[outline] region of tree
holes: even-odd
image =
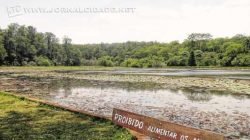
[[[63,39],[63,47],[65,51],[65,63],[63,63],[67,66],[80,65],[81,63],[81,58],[80,60],[81,54],[78,48],[74,48],[71,43],[72,41],[71,39],[66,36]]]
[[[27,29],[28,33],[27,38],[29,39],[29,43],[32,45],[35,45],[36,41],[36,36],[37,32],[35,27],[31,26],[28,26]]]
[[[150,56],[149,58],[150,60],[150,66],[153,67],[163,67],[164,63],[164,58],[163,57],[159,57],[155,55],[154,56]]]
[[[250,38],[246,38],[248,39],[245,39],[244,46],[245,44],[245,50],[246,48],[245,52],[246,51],[250,50]]]
[[[236,56],[238,57],[235,57],[231,64],[234,66],[250,66],[250,55],[244,54],[240,54],[238,55]]]
[[[217,56],[215,52],[207,52],[202,54],[202,59],[200,61],[199,66],[214,66],[218,65],[216,59],[217,61]],[[197,59],[195,56],[196,60],[197,60]]]
[[[34,45],[32,43],[31,45],[31,40],[29,39],[29,35],[28,28],[27,28],[24,26],[20,26],[17,31],[16,38],[16,57],[19,64],[20,65],[27,65],[28,63],[29,62],[34,60],[36,53],[36,49]]]
[[[196,66],[195,56],[193,51],[190,52],[189,60],[188,63],[189,61],[189,66]]]
[[[49,59],[53,59],[53,51],[54,47],[56,47],[58,43],[58,40],[54,34],[50,32],[46,32],[44,36],[45,38],[45,42],[47,46],[47,50],[46,54]]]
[[[1,29],[0,30],[0,65],[3,65],[4,64],[4,60],[7,55],[6,51],[4,47],[3,38],[3,33]]]
[[[236,54],[239,54],[243,52],[244,52],[244,46],[241,44],[229,42],[228,42],[224,44],[225,50],[223,54],[223,57],[221,63],[222,66],[230,66],[232,65],[231,61],[238,55]]]
[[[212,35],[208,33],[193,33],[188,36],[188,40],[190,41],[190,46],[191,50],[198,49],[202,50],[202,48],[206,43],[207,41],[212,39]]]
[[[37,51],[36,55],[39,56],[47,56],[47,50],[48,52],[47,47],[47,41],[45,41],[45,35],[42,33],[36,33],[35,37],[34,46],[35,46]]]
[[[181,58],[180,56],[175,56],[171,57],[169,60],[168,58],[167,65],[168,66],[180,66],[180,62]]]
[[[208,33],[193,33],[188,36],[188,40],[195,41],[208,40],[212,39],[212,35]]]
[[[41,33],[43,32],[37,32],[36,27],[19,25],[14,23],[9,25],[6,29],[0,31],[0,65],[13,65],[17,66],[22,65],[63,65],[72,66],[84,64],[85,65],[121,66],[132,67],[161,67],[166,65],[171,66],[188,66],[186,65],[195,66],[214,66],[218,65],[225,66],[249,66],[250,40],[250,36],[247,36],[239,34],[231,38],[218,38],[212,39],[211,35],[207,33],[196,33],[190,34],[184,42],[180,43],[177,41],[173,41],[169,43],[147,42],[134,42],[130,41],[122,43],[110,43],[90,44],[80,45],[72,44],[72,40],[66,36],[63,39],[60,45],[59,40],[53,33],[49,32]]]
[[[5,29],[4,40],[4,45],[7,55],[5,59],[6,62],[4,63],[11,65],[19,65],[17,61],[16,55],[17,56],[16,52],[17,48],[16,43],[16,37],[17,31],[19,27],[19,25],[14,23],[15,24],[10,24],[6,30]]]
[[[72,57],[71,50],[70,52],[71,42],[72,40],[66,36],[64,36],[63,40],[63,44],[62,44],[64,48],[65,52],[66,55],[64,64],[68,66],[72,65],[73,61],[71,57]]]
[[[195,50],[194,52],[196,63],[196,65],[201,66],[202,64],[203,55],[203,51],[199,50]]]

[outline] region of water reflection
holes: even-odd
[[[212,99],[211,95],[208,93],[203,94],[205,93],[191,92],[189,93],[185,93],[184,96],[185,94],[187,98],[192,101],[208,101]]]
[[[162,109],[171,107],[175,108],[177,107],[188,110],[195,108],[202,111],[210,111],[215,112],[219,111],[232,113],[236,110],[250,115],[250,99],[249,95],[240,95],[236,94],[234,95],[227,91],[212,91],[208,89],[201,89],[194,87],[187,89],[167,89],[163,86],[159,84],[147,82],[134,83],[126,82],[99,81],[87,80],[65,79],[29,79],[26,77],[20,77],[19,80],[21,80],[23,84],[15,85],[21,94],[26,93],[32,96],[70,106],[89,108],[89,110],[100,110],[100,114],[104,111],[99,108],[105,108],[110,111],[114,107],[121,106],[122,108],[135,106],[142,108],[141,107]],[[27,92],[21,90],[27,88]]]
[[[146,75],[151,75],[170,76],[199,76],[203,77],[216,76],[231,78],[236,79],[250,79],[250,70],[223,70],[199,69],[156,69],[151,68],[153,69],[146,68],[148,69],[134,68],[124,70],[124,67],[123,69],[106,71],[105,70],[101,71],[87,71],[89,70],[83,71],[79,70],[65,71],[54,71],[60,73],[65,73],[84,74],[108,74],[127,74]]]
[[[248,95],[232,95],[227,92],[223,91],[211,91],[204,89],[166,89],[157,84],[149,83],[140,83],[118,82],[93,81],[89,80],[82,80],[63,79],[59,80],[52,80],[49,85],[49,94],[40,96],[40,97],[60,103],[77,107],[83,107],[91,109],[96,109],[105,108],[109,106],[111,108],[115,107],[119,105],[126,106],[150,107],[157,108],[176,107],[180,107],[188,110],[192,108],[195,108],[199,110],[203,110],[216,112],[218,110],[226,112],[233,112],[236,110],[241,111],[250,115],[250,99]]]
[[[66,89],[83,88],[87,88],[91,87],[96,88],[103,88],[101,89],[108,88],[121,89],[127,91],[125,92],[136,91],[143,91],[145,90],[154,92],[152,91],[154,91],[162,89],[162,87],[160,84],[147,82],[134,83],[128,82],[120,82],[104,81],[86,80],[67,79],[63,79],[59,80],[52,80],[49,85],[50,85],[49,89],[55,90],[61,88]]]
[[[102,81],[86,80],[66,79],[63,79],[59,80],[52,80],[49,84],[49,91],[54,93],[58,91],[63,92],[61,91],[62,89],[65,94],[65,95],[70,94],[75,89],[83,89],[90,88],[94,90],[100,90],[100,92],[105,91],[105,89],[110,89],[112,93],[118,91],[116,90],[121,90],[123,94],[136,92],[137,93],[143,94],[149,92],[153,94],[159,92],[161,92],[171,94],[180,94],[184,97],[191,101],[198,102],[206,102],[210,101],[213,97],[213,96],[217,97],[224,96],[229,96],[239,100],[250,99],[250,95],[245,95],[233,94],[227,91],[218,91],[203,89],[199,89],[195,87],[191,88],[175,89],[167,89],[162,87],[162,85],[156,83],[144,82],[137,83],[125,82],[120,82]]]

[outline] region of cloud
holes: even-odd
[[[21,1],[17,0],[11,1],[3,0],[0,2],[1,16],[4,19],[0,21],[0,27],[6,27],[9,23],[16,22],[20,24],[32,25],[38,28],[38,30],[43,32],[48,31],[53,32],[60,37],[67,35],[72,38],[74,43],[87,43],[110,42],[122,42],[130,40],[141,41],[155,41],[168,42],[174,40],[182,40],[186,38],[189,33],[196,32],[208,32],[217,37],[232,36],[237,33],[250,34],[250,0],[176,0],[159,0],[155,1],[149,0],[126,0],[107,0],[103,1],[99,0],[75,0],[74,2],[58,0],[52,1],[47,0],[35,1],[25,0]],[[135,13],[129,14],[45,14],[28,14],[13,18],[8,18],[6,11],[6,6],[13,6],[18,5],[29,7],[99,7],[136,8]]]

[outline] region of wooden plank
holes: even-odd
[[[192,128],[160,120],[150,117],[141,115],[126,111],[114,108],[113,111],[112,117],[112,121],[116,124],[130,129],[148,136],[161,140],[224,140],[224,136],[223,135],[208,131]]]

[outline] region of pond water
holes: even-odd
[[[136,68],[132,68],[128,69],[125,69],[127,70],[122,69],[107,71],[74,71],[74,73],[81,74],[94,74],[92,73],[99,74],[97,73],[101,74],[105,73],[106,74],[125,74],[144,75],[150,75],[169,76],[194,76],[209,77],[218,76],[230,78],[239,79],[250,79],[250,70],[243,70],[245,69],[239,70],[217,70],[199,69],[156,69],[152,69],[146,68],[148,69]]]
[[[20,77],[18,78],[6,78],[6,81],[1,83],[7,83],[12,80],[14,84],[7,84],[12,88],[16,87],[20,94],[25,94],[29,93],[29,96],[35,97],[75,109],[85,111],[91,114],[103,116],[110,118],[112,114],[112,109],[117,108],[129,111],[180,124],[208,130],[224,134],[235,135],[250,139],[250,95],[238,95],[225,91],[211,91],[207,90],[190,88],[172,89],[165,88],[160,84],[145,82],[135,83],[125,82],[103,81],[67,79],[30,79],[26,77]],[[222,76],[226,78],[249,79],[250,71],[246,70],[239,71],[227,70],[192,70],[146,69],[130,69],[128,70],[100,71],[70,71],[66,73],[87,74],[143,74],[155,75],[174,76]],[[3,87],[7,87],[6,85],[2,85]],[[4,78],[1,79],[3,82]]]
[[[226,92],[210,92],[204,93],[204,91],[195,91],[191,89],[181,89],[177,90],[171,89],[166,89],[162,88],[156,84],[150,83],[139,83],[135,84],[133,83],[101,82],[95,81],[75,80],[69,80],[59,81],[55,80],[50,83],[49,89],[54,89],[49,91],[49,98],[58,102],[67,103],[71,102],[77,105],[77,103],[81,104],[85,102],[91,102],[95,104],[97,108],[93,107],[93,111],[101,107],[105,107],[106,104],[113,105],[114,108],[117,104],[121,105],[146,106],[158,108],[170,107],[180,107],[188,110],[194,108],[203,111],[210,111],[214,112],[218,111],[222,111],[233,114],[235,111],[239,111],[248,115],[250,115],[250,95],[233,95]],[[103,112],[106,115],[111,115],[109,110],[107,113]]]
[[[220,133],[227,134],[236,132],[250,139],[250,99],[249,95],[233,95],[226,92],[206,92],[189,89],[165,89],[156,84],[148,83],[137,83],[94,81],[64,79],[66,80],[55,80],[51,81],[48,93],[46,96],[39,97],[61,105],[81,110],[86,111],[92,114],[104,116],[109,118],[111,116],[113,108],[119,108],[125,110],[130,111],[149,116],[163,120],[169,121],[180,124],[213,131]]]

